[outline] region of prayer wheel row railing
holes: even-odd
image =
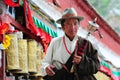
[[[45,54],[44,53],[42,49],[42,47],[43,46],[39,45],[38,44],[35,40],[31,39],[19,39],[17,36],[17,34],[7,34],[11,37],[10,46],[8,47],[9,48],[5,50],[6,54],[6,72],[9,73],[9,76],[15,76],[16,80],[20,80],[18,79],[21,78],[21,77],[27,80],[27,79],[42,80],[41,72],[40,71],[41,61],[43,58]]]

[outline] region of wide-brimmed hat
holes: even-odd
[[[60,24],[61,24],[61,21],[67,19],[71,18],[75,18],[79,20],[79,21],[83,20],[83,17],[77,15],[77,13],[75,9],[73,8],[69,8],[65,9],[62,15],[62,18],[58,19],[56,22]]]

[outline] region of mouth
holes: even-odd
[[[70,33],[76,33],[76,31],[72,30],[71,29]]]

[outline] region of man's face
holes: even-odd
[[[62,27],[67,36],[71,39],[75,38],[74,37],[77,33],[79,25],[78,20],[74,18],[70,18],[72,19],[66,19],[64,23],[64,26]]]

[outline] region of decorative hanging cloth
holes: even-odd
[[[110,76],[112,76],[110,77],[114,80],[120,80],[120,71],[115,70],[112,66],[103,60],[99,63],[101,63],[100,70],[101,71]]]
[[[26,0],[24,0],[24,11],[26,22],[26,27],[34,34],[38,36],[40,35],[39,30],[37,28],[34,24],[32,17],[30,8]]]
[[[9,5],[11,7],[16,7],[20,6],[20,0],[15,0],[17,1],[11,0],[4,0],[5,4]]]
[[[50,28],[50,27],[46,25],[41,21],[35,17],[33,15],[33,18],[34,22],[38,29],[40,29],[40,28],[50,35],[50,36],[55,37],[57,37],[58,36],[57,32],[56,32]]]
[[[3,48],[6,49],[10,46],[10,41],[11,39],[9,35],[5,35],[4,38],[3,42],[2,43]]]
[[[8,30],[9,26],[7,23],[2,23],[1,21],[0,26],[0,42],[3,42],[4,40],[4,35],[3,34]]]
[[[39,32],[40,32],[40,36],[42,40],[43,41],[47,43],[51,43],[50,42],[52,38],[51,36],[40,28],[38,28]]]
[[[9,28],[9,24],[5,23],[1,23],[0,26],[0,34],[4,34],[8,29]]]

